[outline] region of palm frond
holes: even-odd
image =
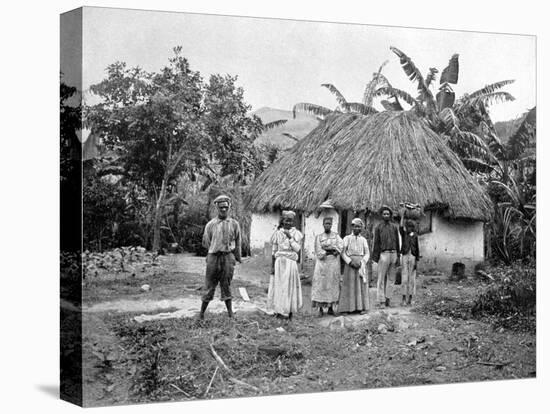
[[[399,101],[395,96],[394,98],[394,102],[391,102],[387,100],[383,100],[380,102],[386,111],[403,111],[403,108]]]
[[[341,92],[332,84],[322,84],[321,86],[326,88],[335,96],[338,103],[342,108],[347,102],[347,101]]]
[[[493,180],[490,182],[500,187],[506,191],[506,192],[513,201],[514,206],[515,205],[520,205],[521,203],[517,187],[515,184],[514,180],[510,178],[510,182],[512,186],[510,186],[498,180]]]
[[[417,81],[421,83],[425,86],[425,81],[419,70],[415,65],[411,58],[404,53],[400,50],[394,47],[390,47],[390,50],[396,54],[400,58],[400,62],[404,71],[411,81]]]
[[[494,162],[494,157],[487,145],[479,136],[473,133],[461,130],[457,127],[454,127],[450,132],[451,142],[451,146],[457,153],[462,154],[461,158],[477,158],[491,162]]]
[[[417,82],[417,90],[419,91],[421,99],[426,102],[429,108],[435,108],[434,98],[433,95],[427,86],[425,81],[419,69],[415,65],[411,58],[404,53],[398,49],[394,47],[390,47],[390,50],[396,54],[400,58],[400,62],[404,71],[411,81]]]
[[[454,127],[459,129],[459,120],[454,112],[451,107],[446,107],[441,110],[438,114],[439,117],[443,123],[444,127],[444,131],[448,133],[452,131]]]
[[[388,59],[382,63],[377,72],[373,74],[373,78],[367,84],[364,91],[362,103],[368,106],[372,106],[373,99],[375,90],[381,85],[390,86],[389,82],[386,77],[381,74],[383,67],[388,63]]]
[[[467,169],[471,171],[479,172],[488,173],[494,170],[493,166],[477,158],[463,158],[461,160]]]
[[[501,141],[498,137],[493,131],[486,123],[482,121],[479,126],[484,130],[488,146],[491,151],[497,159],[503,159],[505,155],[505,149]]]
[[[299,103],[293,106],[293,118],[296,118],[296,113],[299,112],[306,113],[314,115],[323,119],[329,114],[335,112],[328,108],[319,105],[308,103]]]
[[[355,112],[360,113],[364,115],[368,115],[376,113],[378,113],[378,111],[374,108],[372,106],[368,106],[362,103],[358,102],[348,102],[343,105],[342,104],[343,108],[346,112]]]
[[[297,142],[298,141],[300,140],[292,134],[287,132],[283,132],[285,133],[282,133],[282,135],[291,139]]]
[[[417,105],[416,99],[412,97],[409,93],[400,89],[387,86],[383,87],[377,89],[374,94],[376,96],[383,96],[398,97],[405,101],[409,105],[413,106]]]
[[[489,106],[495,103],[510,102],[515,100],[515,97],[510,94],[511,93],[500,91],[489,93],[483,95],[479,95],[473,98],[470,94],[467,101],[468,105],[476,106],[482,104],[485,106]]]
[[[450,88],[446,87],[442,87],[436,95],[436,100],[438,108],[438,111],[442,111],[443,109],[453,107],[455,100],[455,94]],[[448,84],[444,84],[444,86],[446,85]]]
[[[504,80],[502,81],[496,82],[485,86],[482,88],[469,94],[470,98],[475,98],[478,96],[489,94],[495,92],[500,89],[515,82],[515,80]]]
[[[281,120],[277,120],[270,122],[269,122],[263,125],[263,130],[266,131],[279,127],[286,123],[288,121],[285,119],[279,119]]]
[[[435,81],[437,74],[439,71],[435,68],[431,68],[430,67],[429,72],[426,77],[426,86],[429,88],[432,82]]]
[[[454,53],[450,59],[448,65],[442,72],[440,79],[440,84],[450,83],[455,85],[458,81],[459,67],[459,55]]]

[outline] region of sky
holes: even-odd
[[[157,71],[166,65],[174,47],[180,45],[193,70],[199,70],[205,80],[213,73],[237,75],[239,85],[244,88],[246,101],[256,110],[263,107],[291,110],[295,103],[309,102],[333,108],[337,105],[334,97],[327,89],[320,87],[321,83],[333,83],[349,101],[360,101],[366,84],[384,61],[388,61],[382,72],[395,87],[401,88],[416,96],[415,85],[408,80],[390,46],[397,47],[409,56],[424,75],[433,67],[443,70],[453,54],[459,53],[460,71],[458,84],[453,86],[457,96],[474,91],[496,81],[515,79],[515,83],[504,88],[517,99],[513,102],[495,104],[490,109],[493,120],[498,121],[516,118],[536,104],[536,45],[534,36],[436,30],[381,26],[285,20],[102,8],[83,8],[82,84],[86,101],[93,104],[96,99],[87,92],[89,86],[103,80],[106,66],[117,61],[125,61],[129,67],[139,66],[148,71]],[[68,62],[62,62],[62,70],[68,83],[79,76]]]

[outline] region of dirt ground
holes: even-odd
[[[433,274],[419,275],[416,302],[410,307],[393,306],[383,310],[371,310],[368,314],[318,317],[312,310],[308,280],[303,281],[304,309],[290,322],[266,314],[265,303],[269,272],[268,266],[259,258],[248,259],[238,266],[232,283],[236,313],[232,320],[227,317],[223,303],[216,298],[211,304],[204,322],[197,320],[206,259],[188,254],[163,256],[158,266],[143,273],[104,275],[86,280],[83,286],[83,337],[84,401],[87,406],[163,401],[295,393],[534,377],[536,373],[536,333],[514,331],[495,326],[490,321],[469,319],[460,310],[488,286],[482,281],[470,279],[462,282],[449,282],[445,275]],[[245,288],[251,301],[242,300],[238,288]],[[145,283],[151,287],[147,292],[140,289]],[[394,303],[399,302],[399,292],[395,292]],[[371,299],[375,297],[375,288],[371,287]]]

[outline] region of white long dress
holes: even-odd
[[[367,278],[366,265],[368,261],[370,254],[367,241],[364,237],[352,234],[344,237],[343,242],[343,248],[341,256],[345,262],[343,277],[343,282],[341,287],[338,308],[338,312],[345,312],[364,311],[368,310],[370,306],[369,299],[369,288]],[[354,261],[362,266],[358,269],[352,268],[349,264]]]
[[[343,242],[339,235],[334,232],[327,233],[323,232],[315,237],[315,250],[316,258],[312,283],[311,297],[312,301],[312,307],[332,306],[338,302],[340,290],[340,254],[343,248]],[[336,251],[338,255],[327,254],[326,249],[332,249]]]
[[[275,258],[274,274],[270,278],[267,303],[268,309],[275,313],[287,316],[290,312],[295,313],[302,307],[302,295],[299,274],[297,264],[299,250],[300,252],[303,236],[300,231],[293,227],[289,231],[291,235],[290,240],[284,233],[284,229],[280,229],[275,232],[272,238],[272,251]]]

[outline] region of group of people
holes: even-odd
[[[399,227],[392,222],[392,210],[384,205],[380,210],[383,221],[374,228],[372,256],[366,238],[361,235],[365,225],[359,217],[351,221],[352,232],[342,239],[337,232],[332,231],[333,219],[327,216],[323,221],[324,231],[315,238],[315,262],[311,293],[312,307],[318,309],[319,315],[341,313],[364,313],[370,309],[368,272],[367,265],[370,259],[377,264],[377,301],[379,307],[390,307],[397,266],[401,265],[402,273],[401,282],[402,306],[410,305],[416,290],[416,268],[420,256],[415,221],[405,219],[404,211],[400,211],[401,221]],[[230,284],[233,276],[235,263],[241,261],[241,231],[238,222],[228,216],[231,199],[223,194],[214,200],[219,215],[206,224],[202,244],[208,249],[205,282],[206,292],[203,296],[200,317],[202,319],[209,303],[213,298],[216,287],[220,283],[221,299],[225,301],[229,317],[233,316]],[[302,248],[303,234],[294,226],[296,215],[293,211],[283,211],[280,226],[271,237],[272,251],[272,272],[270,277],[267,302],[268,308],[278,317],[291,319],[302,306],[302,290],[297,262]],[[341,258],[345,268],[341,274]]]

